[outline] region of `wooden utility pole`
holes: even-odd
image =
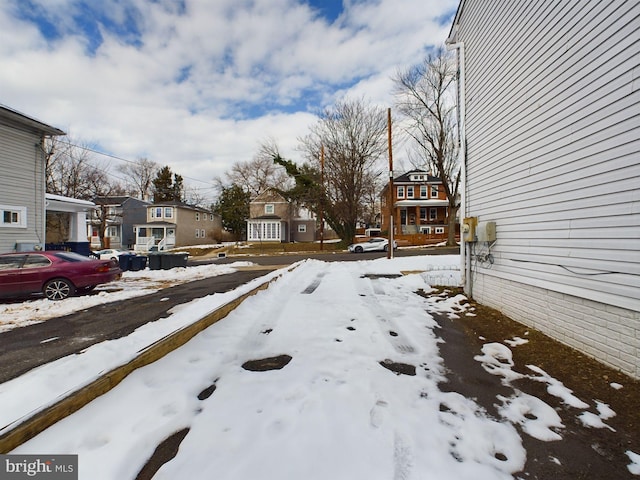
[[[393,166],[392,143],[392,133],[391,112],[391,108],[388,108],[388,113],[387,117],[388,125],[388,145],[389,167],[389,199],[388,203],[389,209],[389,246],[387,254],[388,259],[393,259],[394,243],[394,219],[393,215],[394,203]]]
[[[321,186],[320,209],[319,215],[320,223],[320,250],[323,251],[324,237],[324,196],[325,192],[324,187],[324,147],[325,146],[321,145],[321,156],[320,160],[321,166]]]

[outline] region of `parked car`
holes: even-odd
[[[349,245],[348,248],[349,252],[355,253],[359,253],[371,251],[388,251],[389,245],[389,240],[385,238],[379,237],[374,237],[365,242],[362,242]],[[397,244],[394,240],[394,244],[393,246],[394,250],[397,249]]]
[[[103,249],[96,251],[92,252],[91,256],[95,258],[102,259],[109,259],[118,260],[121,254],[129,254],[132,252],[115,249]]]
[[[120,279],[122,272],[117,261],[109,259],[105,260],[93,259],[73,252],[59,251],[41,251],[0,254],[0,297],[22,297],[34,294],[40,293],[50,300],[61,300],[78,293],[85,293],[94,289],[98,285]]]

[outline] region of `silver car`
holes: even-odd
[[[357,243],[349,245],[348,248],[349,252],[356,253],[361,253],[371,251],[388,251],[389,247],[389,243],[388,239],[380,237],[374,237],[365,242]],[[394,250],[397,249],[397,244],[394,240]]]

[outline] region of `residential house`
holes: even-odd
[[[316,220],[306,209],[302,209],[290,202],[277,192],[269,188],[250,202],[250,217],[247,221],[247,242],[313,242],[316,237]]]
[[[146,222],[134,224],[135,240],[134,250],[138,252],[146,252],[156,249],[160,251],[186,246],[210,244],[220,241],[222,234],[221,217],[209,210],[180,202],[172,201],[168,202],[154,203],[146,207]]]
[[[46,193],[45,197],[46,223],[45,250],[62,250],[73,251],[85,255],[89,255],[91,251],[87,235],[87,216],[92,214],[96,207],[93,202]],[[56,221],[50,221],[51,217],[55,217]],[[27,249],[31,249],[30,245]]]
[[[129,196],[110,196],[106,197],[97,197],[93,200],[98,207],[92,214],[89,235],[92,249],[111,248],[129,250],[133,249],[136,242],[134,225],[147,223],[147,208],[152,203]],[[104,242],[102,242],[100,236],[104,228]]]
[[[0,105],[0,164],[3,173],[0,177],[0,190],[2,194],[0,201],[0,252],[7,252],[23,250],[44,249],[46,238],[45,218],[46,162],[44,146],[45,138],[60,135],[65,135],[63,131],[7,107]]]
[[[399,243],[420,244],[436,243],[447,239],[448,229],[448,203],[441,179],[424,170],[414,169],[393,179],[393,198],[390,202],[389,185],[385,186],[381,193],[381,204],[382,218],[381,227],[382,231],[389,231],[390,214],[393,213],[394,231],[394,237]]]
[[[639,29],[640,2],[623,2],[533,0],[529,2],[489,2],[481,0],[461,0],[447,43],[457,52],[459,75],[459,104],[461,159],[465,179],[461,215],[468,231],[462,238],[466,291],[472,298],[634,377],[640,379],[640,82]]]

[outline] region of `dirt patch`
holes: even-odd
[[[382,366],[398,375],[402,375],[416,376],[416,367],[413,365],[398,362],[394,362],[388,359],[386,359],[378,363]]]
[[[245,370],[254,371],[261,371],[278,370],[283,368],[292,360],[292,356],[286,355],[281,355],[262,359],[252,360],[245,362],[242,366]]]
[[[151,480],[160,468],[166,463],[175,457],[177,454],[180,443],[183,441],[190,429],[186,428],[175,433],[160,443],[148,461],[136,477],[136,480]]]
[[[493,309],[469,300],[469,311],[475,316],[468,316],[462,312],[457,320],[440,316],[437,321],[449,330],[445,345],[456,348],[452,340],[457,334],[457,350],[449,354],[465,363],[477,374],[478,382],[493,382],[493,393],[502,393],[500,385],[471,365],[470,359],[479,354],[483,344],[496,342],[508,345],[513,354],[514,370],[525,375],[536,375],[526,366],[535,365],[573,391],[574,395],[590,405],[589,412],[596,413],[595,400],[607,404],[617,415],[604,421],[616,432],[606,428],[587,428],[579,421],[578,416],[582,411],[568,406],[548,393],[546,383],[526,378],[512,382],[513,387],[541,399],[553,407],[560,415],[565,428],[560,431],[563,440],[556,442],[540,442],[526,435],[522,435],[528,454],[526,472],[529,478],[579,479],[612,478],[636,478],[625,467],[631,462],[624,452],[629,450],[640,454],[640,382],[581,353],[557,341],[534,329],[519,323]],[[459,392],[471,397],[476,397],[495,416],[494,403],[499,403],[492,395],[482,396],[480,383],[470,383],[465,371],[454,368],[449,376],[449,387],[456,391],[475,386],[475,392]],[[460,289],[446,288],[427,296],[436,294],[453,296],[464,293]],[[510,347],[505,341],[519,337],[528,341]],[[561,460],[562,466],[548,460],[552,457]],[[620,389],[613,388],[611,383],[623,385]]]

